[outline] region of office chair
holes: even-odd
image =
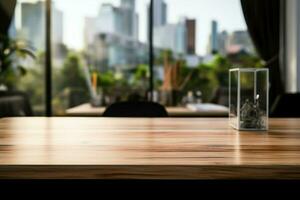
[[[141,101],[130,101],[126,102],[121,102],[115,103],[111,105],[107,108],[103,114],[103,117],[168,117],[168,114],[164,107],[158,103]]]
[[[300,105],[299,107],[300,99],[300,93],[290,94],[292,93],[288,94],[283,94],[278,96],[275,100],[270,110],[270,117],[296,117],[294,118],[300,117]]]

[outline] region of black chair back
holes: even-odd
[[[104,117],[168,117],[168,114],[165,108],[161,105],[157,103],[149,102],[145,102],[140,101],[136,102],[121,102],[115,103],[111,105],[107,108],[103,114]]]
[[[271,108],[270,112],[270,116],[273,117],[288,117],[293,118],[293,117],[297,118],[300,117],[300,93],[297,93],[293,94],[283,94],[278,96],[275,101]]]

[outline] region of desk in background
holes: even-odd
[[[294,179],[300,179],[300,119],[270,119],[270,132],[238,132],[228,127],[228,118],[147,118],[83,118],[8,118],[0,119],[0,179],[28,178],[33,179],[185,179]]]
[[[185,107],[166,107],[167,112],[170,117],[227,117],[228,115],[228,111],[223,109],[219,110],[210,110],[196,111],[189,109]],[[106,108],[104,107],[92,107],[90,103],[86,103],[76,107],[68,109],[66,112],[66,115],[69,116],[102,116]]]

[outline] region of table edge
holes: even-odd
[[[170,180],[174,179],[187,180],[211,180],[234,179],[249,179],[258,180],[263,179],[286,180],[300,180],[300,165],[0,165],[0,179],[105,179],[149,179]]]

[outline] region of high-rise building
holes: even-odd
[[[120,19],[123,23],[123,28],[122,26],[123,31],[126,31],[128,36],[135,40],[138,40],[139,35],[138,34],[138,27],[139,19],[138,15],[135,11],[135,0],[122,0],[121,3],[120,9],[121,15],[121,19]]]
[[[228,44],[229,35],[227,31],[222,31],[222,32],[218,34],[218,51],[221,55],[225,55],[227,54],[227,50]]]
[[[131,10],[135,10],[135,0],[121,0],[121,6],[120,7]]]
[[[163,1],[165,0],[154,0],[154,5],[153,3],[154,8],[153,19],[153,27],[160,26],[167,24],[167,4]]]
[[[93,18],[89,17],[85,19],[85,26],[84,30],[85,34],[85,42],[90,43],[93,41],[94,36],[101,33],[117,35],[117,36],[125,38],[132,40],[138,40],[139,35],[138,28],[138,14],[134,11],[135,5],[135,0],[121,0],[121,7],[116,7],[111,4],[102,4],[100,8],[99,12],[97,16]]]
[[[21,3],[21,28],[22,34],[27,40],[31,42],[34,47],[38,49],[45,49],[45,21],[46,23],[45,14],[46,11],[45,6],[45,2],[40,1],[33,3],[25,2]],[[53,4],[52,19],[52,38],[53,44],[61,44],[63,41],[63,13],[57,9]]]
[[[186,52],[186,28],[185,23],[181,22],[180,23],[174,24],[169,24],[162,26],[156,27],[154,30],[154,47],[156,48],[163,49],[167,49],[172,51],[175,53],[181,53],[185,54]]]
[[[182,18],[178,23],[174,24],[168,24],[157,26],[153,28],[154,42],[154,47],[161,49],[168,49],[178,54],[185,54],[194,55],[196,52],[196,20],[194,19]]]
[[[84,26],[84,42],[86,49],[88,46],[88,45],[92,44],[96,35],[100,32],[97,25],[97,18],[95,17],[85,17]]]
[[[94,17],[85,19],[85,28],[84,28],[86,47],[88,46],[89,54],[96,58],[100,70],[103,70],[108,67],[112,67],[119,70],[123,67],[131,67],[138,61],[138,51],[142,51],[143,46],[139,44],[138,19],[139,21],[138,15],[135,10],[135,0],[122,0],[120,6],[115,6],[111,4],[107,3],[101,5],[98,15]]]
[[[186,50],[187,54],[195,54],[196,52],[196,20],[194,19],[187,19],[185,20],[186,30]]]
[[[211,41],[210,41],[211,43],[211,53],[213,54],[218,52],[218,25],[217,21],[213,20],[211,26],[211,39],[210,37]]]
[[[62,44],[63,42],[63,12],[59,10],[54,7],[52,14],[52,42],[55,44]]]
[[[40,49],[44,49],[45,47],[45,3],[43,2],[39,2],[35,3],[23,2],[25,3],[21,3],[21,30],[23,34],[24,37],[30,41],[35,48]]]
[[[119,33],[119,32],[121,29],[121,22],[117,20],[120,18],[120,13],[119,13],[117,8],[110,4],[102,4],[99,11],[98,15],[95,18],[96,27],[95,28],[96,34],[101,33],[114,34]],[[91,27],[87,26],[86,25],[86,29],[88,29]],[[93,32],[93,27],[92,30]]]

